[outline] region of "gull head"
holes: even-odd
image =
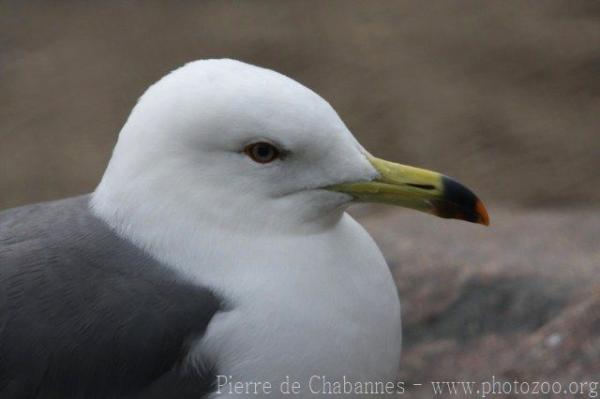
[[[167,75],[149,88],[135,106],[121,132],[108,167],[93,197],[94,207],[107,217],[125,225],[131,214],[143,219],[175,218],[182,222],[235,231],[251,231],[257,234],[264,231],[326,228],[336,223],[351,202],[378,202],[398,205],[446,217],[487,224],[488,218],[484,206],[470,190],[450,178],[437,173],[381,160],[373,156],[360,145],[327,101],[301,84],[276,72],[237,61],[223,59],[191,62]]]

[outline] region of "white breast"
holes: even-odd
[[[310,396],[311,388],[319,388],[320,379],[310,377],[317,376],[333,381],[345,378],[354,381],[395,381],[400,355],[400,307],[395,285],[382,255],[368,234],[349,215],[345,215],[333,230],[305,236],[261,238],[239,243],[236,254],[223,258],[208,271],[204,268],[187,268],[198,271],[193,278],[217,291],[231,303],[231,310],[217,314],[211,322],[205,335],[192,352],[192,356],[207,356],[215,362],[218,373],[232,378],[233,382],[269,381],[273,388],[272,396],[277,396],[281,382],[288,378],[301,383],[302,397]],[[228,396],[227,386],[221,396]]]

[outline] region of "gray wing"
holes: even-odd
[[[207,289],[183,282],[165,267],[131,244],[115,235],[110,228],[89,211],[89,195],[59,201],[17,208],[0,213],[0,398],[200,398],[212,389],[215,370],[190,368],[183,361],[191,341],[201,337],[214,314],[220,309],[219,300]]]

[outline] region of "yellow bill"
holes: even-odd
[[[421,211],[445,218],[455,218],[485,225],[489,225],[489,219],[486,209],[483,204],[471,190],[454,180],[436,172],[395,163],[376,158],[369,155],[368,158],[370,162],[379,173],[379,178],[369,181],[350,182],[327,187],[331,190],[352,195],[357,202],[375,202],[396,205]]]

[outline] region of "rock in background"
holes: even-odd
[[[398,286],[403,307],[404,339],[401,380],[425,385],[412,390],[409,397],[432,398],[430,381],[529,381],[559,381],[565,386],[572,382],[598,381],[600,374],[600,246],[600,214],[594,209],[562,210],[516,210],[494,207],[490,209],[492,224],[489,229],[455,221],[440,221],[430,216],[401,211],[390,208],[373,211],[359,210],[357,216],[379,244],[387,258]]]

